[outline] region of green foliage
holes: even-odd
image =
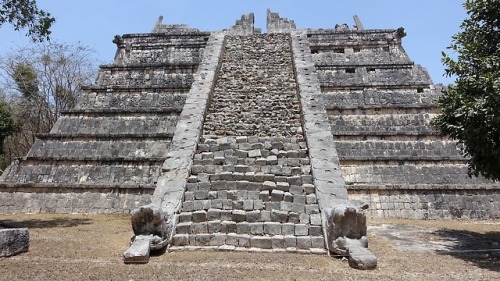
[[[0,58],[0,88],[9,104],[14,122],[19,125],[19,132],[6,138],[4,142],[4,163],[9,163],[16,158],[25,156],[35,139],[36,134],[50,132],[61,112],[73,108],[81,92],[81,86],[92,84],[95,79],[97,66],[93,51],[87,47],[77,44],[71,45],[54,42],[45,42],[45,43],[22,47],[8,55]],[[0,170],[2,167],[2,160],[0,156]]]
[[[433,125],[442,133],[448,135],[459,142],[462,155],[471,158],[468,162],[470,176],[482,176],[496,181],[500,180],[500,0],[468,0],[464,5],[469,17],[461,25],[461,32],[452,37],[452,43],[449,48],[458,54],[456,61],[443,52],[443,62],[446,67],[446,75],[450,76],[457,75],[456,83],[450,86],[448,91],[437,101],[442,108],[441,114],[433,120]]]
[[[55,17],[51,17],[51,14],[43,10],[39,10],[34,0],[0,0],[0,26],[5,23],[9,23],[13,25],[14,29],[17,30],[28,28],[27,34],[34,42],[48,40],[51,32],[50,28],[55,21]]]
[[[38,82],[37,75],[35,71],[31,65],[25,62],[19,62],[15,67],[13,75],[13,79],[17,85],[19,90],[25,98],[31,98],[37,95],[38,91]]]
[[[11,114],[11,112],[8,104],[3,101],[0,101],[0,155],[3,154],[3,143],[5,139],[6,138],[11,135],[16,133],[18,130],[18,126],[16,125],[14,120]]]

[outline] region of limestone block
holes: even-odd
[[[147,235],[138,235],[137,237],[136,235],[132,244],[124,253],[124,262],[128,264],[129,263],[149,263],[150,251],[151,237]]]
[[[214,220],[218,220],[220,219],[221,211],[220,209],[210,208],[207,212],[207,220],[211,221]]]
[[[311,214],[310,217],[310,224],[313,225],[320,226],[321,224],[321,215],[319,214]]]
[[[249,190],[247,194],[247,198],[251,200],[259,200],[259,196],[260,192],[259,190]]]
[[[271,238],[272,240],[272,248],[275,249],[280,249],[284,248],[284,236],[282,235],[275,235]]]
[[[231,207],[235,210],[243,210],[243,208],[244,200],[237,200],[233,201],[233,207]]]
[[[271,237],[261,236],[251,236],[250,239],[250,246],[252,247],[264,249],[272,249],[272,239]]]
[[[251,236],[247,234],[243,234],[238,236],[238,241],[239,247],[250,247],[251,245]]]
[[[311,193],[306,195],[306,204],[313,204],[317,203],[317,199],[315,194],[313,193]]]
[[[220,220],[223,221],[230,221],[232,217],[232,210],[220,210]]]
[[[250,233],[250,224],[247,222],[240,222],[236,224],[236,233],[241,234],[246,234]]]
[[[285,235],[284,238],[284,247],[287,248],[293,248],[297,247],[297,240],[296,236],[292,235]]]
[[[192,221],[196,223],[200,222],[204,222],[207,221],[207,212],[204,210],[199,210],[192,213]]]
[[[261,200],[254,200],[254,209],[257,210],[261,210],[265,209],[265,206],[263,201]]]
[[[179,222],[176,227],[176,233],[181,234],[191,234],[191,230],[192,222]]]
[[[304,193],[304,189],[303,186],[299,186],[293,185],[291,186],[290,187],[289,192],[293,195],[302,195]]]
[[[208,200],[211,202],[210,207],[210,208],[217,209],[222,209],[223,207],[223,199],[214,199],[212,200]]]
[[[317,204],[311,204],[309,205],[305,205],[305,210],[306,214],[312,215],[313,214],[318,214],[320,212],[319,209],[319,205]]]
[[[252,200],[243,200],[243,209],[246,211],[250,211],[254,209],[254,201]]]
[[[238,239],[240,235],[239,235],[235,233],[228,233],[226,236],[226,243],[227,245],[236,246],[236,247],[239,246],[239,239]]]
[[[275,209],[271,211],[271,220],[275,222],[279,222],[283,223],[287,222],[288,218],[288,212],[282,211]]]
[[[271,201],[273,201],[278,202],[283,200],[284,192],[284,191],[276,189],[275,189],[271,191]]]
[[[211,233],[209,245],[212,246],[220,246],[225,244],[226,242],[226,234],[217,233],[213,233],[212,235]]]
[[[236,233],[236,222],[232,221],[222,221],[221,226],[221,232],[224,233]]]
[[[289,215],[288,222],[296,224],[300,223],[300,214],[294,212],[290,212]]]
[[[241,222],[245,221],[246,217],[246,212],[242,210],[233,210],[232,215],[232,220],[236,222]]]
[[[214,233],[221,232],[222,228],[221,221],[219,220],[212,220],[214,221],[209,221],[207,224],[208,232],[210,233]]]
[[[275,189],[276,189],[276,183],[272,181],[264,181],[264,184],[263,182],[262,187],[263,191],[271,191]]]
[[[207,233],[208,231],[208,223],[206,222],[200,222],[198,223],[193,223],[191,226],[191,233],[196,234]]]
[[[185,246],[189,245],[189,235],[187,234],[175,234],[173,237],[172,241],[172,245],[175,246]]]
[[[297,245],[296,247],[299,249],[310,249],[312,244],[311,243],[311,237],[309,236],[299,236],[296,238],[297,242],[296,241]]]
[[[248,151],[248,157],[253,158],[257,158],[262,156],[261,151],[260,149],[256,149]]]
[[[296,224],[295,227],[295,235],[298,236],[304,236],[309,235],[309,226],[305,224]]]
[[[325,247],[325,241],[323,236],[316,235],[312,236],[311,234],[311,247],[314,248],[319,248],[324,249]]]
[[[284,192],[288,192],[290,188],[290,184],[287,182],[277,182],[276,185],[276,189],[280,190]]]
[[[274,235],[281,235],[282,231],[281,230],[281,223],[275,222],[264,222],[264,232],[265,234]]]
[[[303,203],[299,203],[293,202],[292,205],[292,210],[290,211],[295,212],[301,214],[303,214],[305,211],[305,206],[307,206]]]
[[[254,223],[250,223],[250,233],[254,235],[262,235],[264,232],[264,224],[261,222],[256,222]]]
[[[290,202],[285,201],[281,201],[280,204],[280,210],[289,212],[292,211],[292,203]]]
[[[282,233],[280,234],[285,235],[295,235],[295,224],[291,223],[283,223],[281,227],[282,230],[281,231]]]
[[[280,202],[265,202],[265,209],[268,210],[279,210],[280,208]]]
[[[11,229],[0,229],[0,257],[6,257],[16,255],[21,253],[28,252],[29,248],[29,230],[26,228],[15,228]]]
[[[250,211],[246,212],[246,221],[250,223],[259,221],[259,220],[261,216],[261,212],[258,210],[253,210],[255,211]]]
[[[210,246],[210,244],[212,236],[211,234],[203,233],[196,235],[196,245],[199,246]]]
[[[271,155],[266,158],[267,164],[268,165],[277,165],[278,163],[278,157],[275,155]]]
[[[271,211],[269,210],[262,210],[261,212],[261,216],[260,221],[264,222],[269,221],[273,220],[272,219]]]
[[[269,190],[264,190],[260,192],[259,195],[259,199],[265,202],[268,201],[269,201]]]

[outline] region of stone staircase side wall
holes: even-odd
[[[208,42],[199,70],[195,76],[190,92],[188,94],[183,110],[180,114],[167,158],[163,164],[163,173],[159,180],[151,201],[152,205],[159,206],[164,213],[170,217],[175,217],[180,210],[182,203],[187,182],[193,163],[193,159],[202,130],[203,126],[203,121],[210,96],[215,80],[215,76],[222,56],[222,52],[224,41],[224,32],[218,32],[212,34]]]

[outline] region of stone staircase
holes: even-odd
[[[300,120],[300,110],[292,61],[290,34],[270,34],[246,36],[226,36],[222,59],[205,122],[203,136],[198,145],[178,222],[170,251],[188,248],[206,248],[226,250],[265,251],[281,251],[326,253],[320,211],[315,192],[307,146],[303,136]]]

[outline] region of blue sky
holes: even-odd
[[[267,7],[283,16],[294,20],[299,28],[332,28],[338,23],[354,24],[352,16],[357,13],[366,29],[393,28],[404,27],[408,35],[403,40],[403,46],[413,61],[426,67],[435,83],[451,83],[454,79],[443,77],[444,70],[441,61],[441,54],[451,42],[451,36],[459,31],[460,23],[467,17],[460,0],[294,0],[144,0],[140,1],[120,0],[37,0],[38,6],[48,11],[57,19],[52,29],[52,39],[59,42],[70,43],[79,42],[94,49],[99,63],[110,63],[113,58],[116,46],[111,42],[115,34],[140,33],[150,32],[159,15],[164,15],[164,23],[180,24],[184,23],[204,31],[214,31],[230,27],[243,14],[253,12],[256,17],[256,26],[265,30],[266,11]],[[16,32],[7,24],[0,26],[0,55],[5,55],[10,49],[30,43],[23,32]]]

